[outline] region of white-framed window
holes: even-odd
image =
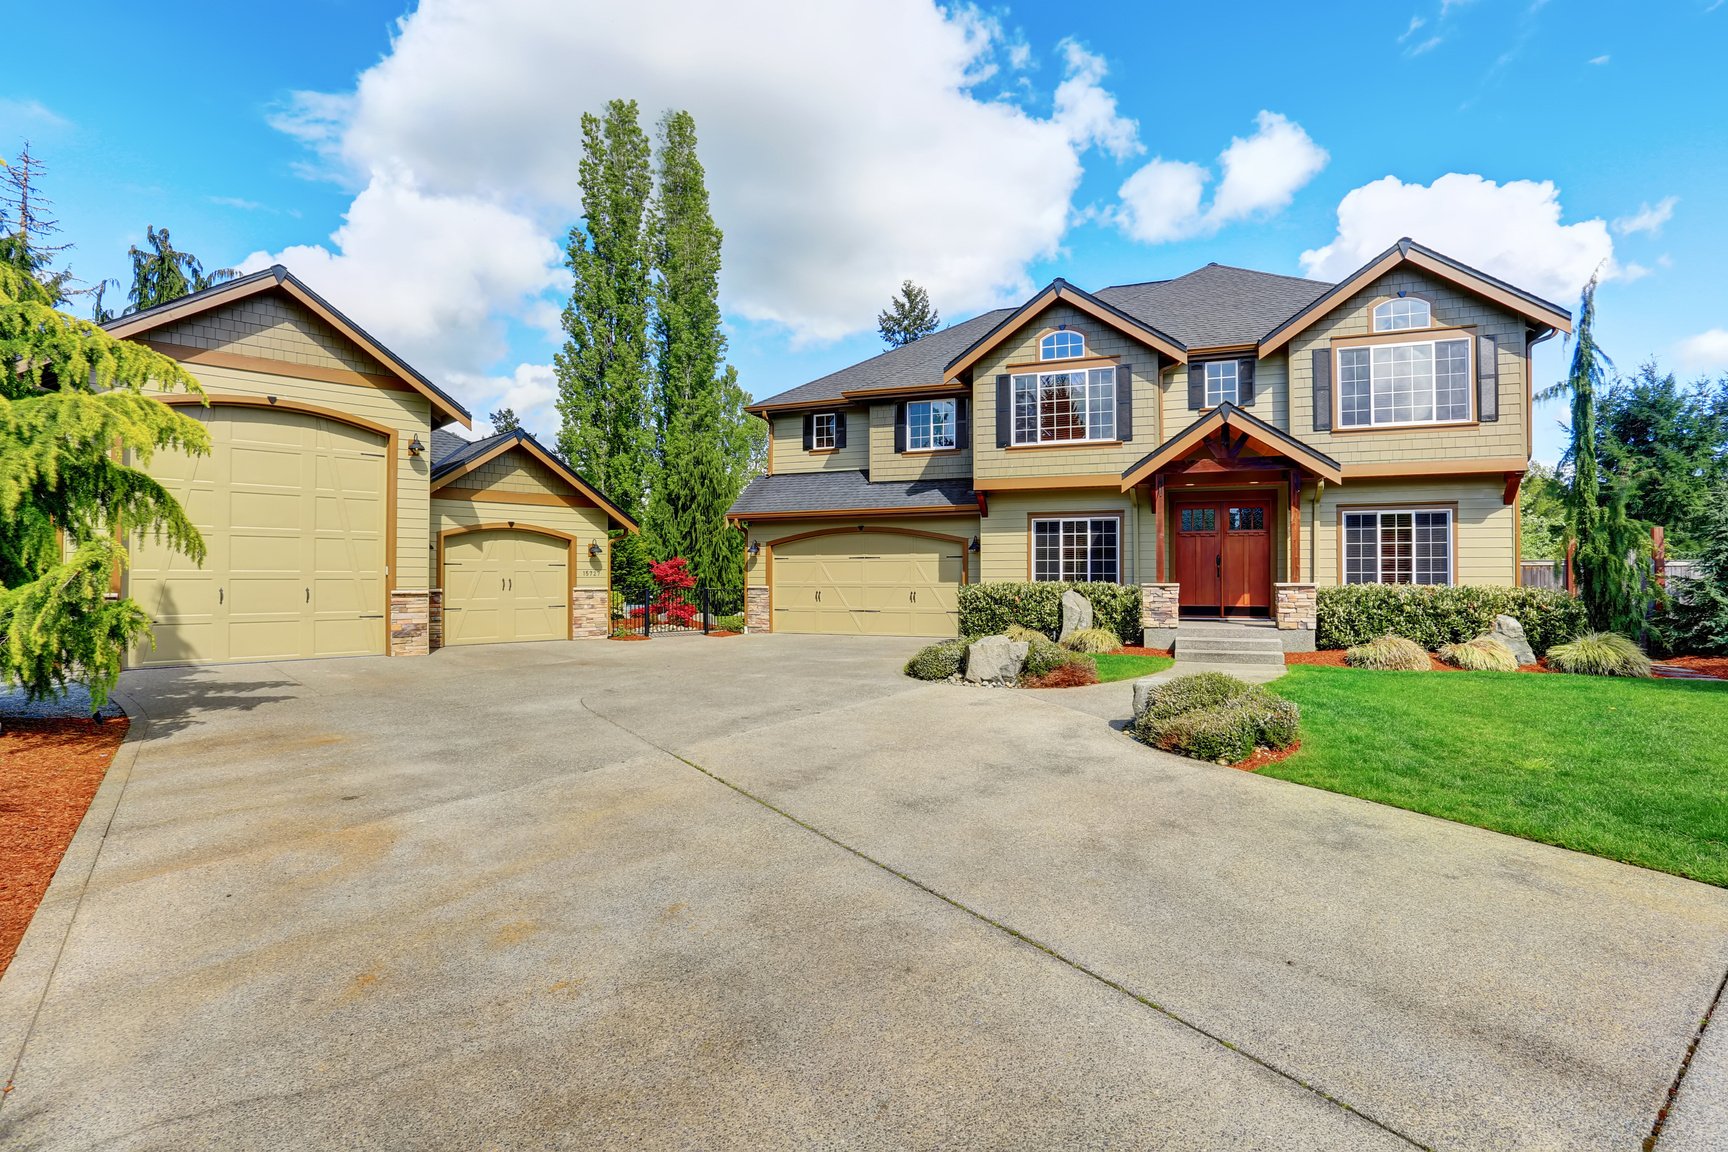
[[[1108,441],[1116,438],[1116,379],[1114,366],[1066,372],[1025,374],[1013,376],[1014,420],[1011,443],[1017,445],[1079,441]]]
[[[1401,297],[1382,302],[1372,310],[1372,331],[1385,332],[1427,328],[1431,326],[1431,309],[1428,302],[1417,298]]]
[[[953,449],[957,446],[956,433],[956,401],[952,399],[909,402],[906,406],[907,438],[907,451],[935,451]]]
[[[1239,362],[1235,360],[1209,362],[1204,365],[1205,381],[1205,406],[1211,408],[1225,402],[1238,403]]]
[[[1347,584],[1369,583],[1447,585],[1453,584],[1452,512],[1448,509],[1419,509],[1352,511],[1344,512],[1344,577]]]
[[[1465,338],[1422,342],[1377,344],[1340,348],[1337,353],[1339,424],[1344,427],[1466,422],[1471,418],[1471,340]]]
[[[1081,333],[1066,328],[1045,335],[1040,342],[1039,360],[1071,359],[1084,356],[1086,352],[1084,338]]]
[[[1064,517],[1033,520],[1031,526],[1032,574],[1035,581],[1078,581],[1119,582],[1120,570],[1119,564],[1121,521],[1117,516],[1102,517]]]
[[[816,413],[812,419],[812,450],[819,451],[834,450],[837,446],[837,413]]]

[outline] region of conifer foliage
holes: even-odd
[[[917,340],[937,330],[941,322],[939,312],[933,307],[928,291],[910,280],[905,280],[901,289],[891,300],[889,308],[878,315],[879,334],[890,348],[897,348]]]

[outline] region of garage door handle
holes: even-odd
[[[220,606],[224,601],[225,589],[219,587],[218,592],[218,602]]]
[[[909,602],[914,603],[916,602],[916,590],[911,590],[913,591],[909,591]]]
[[[308,586],[305,590],[305,599],[306,603],[310,604],[310,590]]]
[[[819,603],[821,600],[821,590],[816,590],[814,597],[815,601]]]

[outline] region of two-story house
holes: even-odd
[[[1341,583],[1514,584],[1519,580],[1519,486],[1530,458],[1532,346],[1572,325],[1569,311],[1405,238],[1337,285],[1212,264],[1174,279],[1085,291],[1058,278],[1020,307],[993,311],[751,405],[772,428],[767,472],[744,489],[729,515],[748,535],[747,618],[753,630],[942,636],[956,633],[959,585],[990,580],[1105,581],[1143,585],[1149,643],[1164,641],[1179,616],[1272,616],[1295,648],[1312,622],[1315,587]]]

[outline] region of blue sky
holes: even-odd
[[[577,118],[613,95],[638,97],[649,120],[672,104],[693,110],[727,247],[723,294],[735,362],[748,389],[765,396],[877,351],[873,315],[903,276],[928,284],[950,321],[1016,298],[1057,274],[1088,287],[1177,275],[1209,261],[1332,278],[1405,232],[1572,307],[1588,270],[1603,265],[1600,339],[1624,369],[1652,356],[1686,376],[1728,370],[1728,227],[1719,208],[1728,170],[1723,134],[1728,8],[1719,0],[1664,0],[1641,6],[1574,0],[1432,0],[1341,6],[1330,24],[1307,5],[1029,4],[938,9],[918,0],[822,5],[596,5],[582,12],[555,0],[301,1],[273,6],[99,4],[86,10],[76,69],[49,53],[22,54],[0,79],[0,153],[32,139],[81,279],[124,276],[126,248],[156,224],[211,266],[282,261],[463,399],[479,418],[503,400],[551,433],[550,365],[565,282],[557,248],[576,215]],[[9,35],[24,43],[57,39],[65,12],[34,4],[9,16]],[[1557,455],[1559,408],[1538,414],[1538,458]],[[1557,340],[1540,351],[1539,384],[1561,374],[1564,354]],[[160,59],[173,81],[149,78]]]

